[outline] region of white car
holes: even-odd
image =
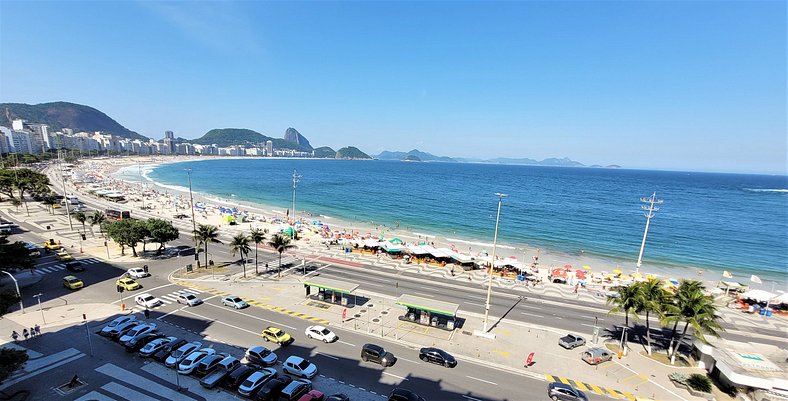
[[[248,307],[250,305],[239,297],[235,296],[228,296],[221,299],[224,306],[228,306],[232,307],[236,309],[242,309]]]
[[[99,335],[105,336],[109,336],[113,330],[115,328],[119,325],[126,322],[135,321],[136,319],[135,317],[128,315],[130,316],[121,316],[116,318],[103,327]]]
[[[202,300],[191,293],[182,291],[183,292],[179,292],[176,299],[179,304],[185,304],[189,306],[195,306],[204,302]]]
[[[210,355],[213,355],[217,352],[213,349],[209,348],[204,348],[190,354],[178,364],[178,374],[191,374],[201,361],[206,357]]]
[[[152,275],[144,270],[146,269],[140,268],[132,268],[127,270],[127,273],[129,277],[134,278],[142,278],[151,276]]]
[[[314,325],[306,328],[305,335],[309,338],[314,339],[328,343],[333,342],[338,340],[338,336],[326,327],[318,325]]]
[[[317,367],[312,363],[300,357],[296,356],[289,356],[283,365],[283,371],[296,376],[305,378],[310,379],[314,377],[317,373]]]
[[[175,366],[183,360],[190,354],[198,349],[202,346],[202,343],[195,341],[183,345],[174,351],[166,358],[165,363],[166,366],[171,367]]]
[[[139,351],[140,355],[145,356],[149,356],[153,354],[162,348],[166,345],[172,342],[177,340],[177,337],[167,337],[163,338],[159,338],[152,341],[147,344]]]
[[[160,305],[163,303],[161,300],[155,297],[148,293],[144,293],[139,295],[135,297],[135,301],[138,305],[143,306],[150,309]]]
[[[150,332],[157,328],[157,324],[153,323],[147,324],[148,323],[143,323],[136,326],[125,334],[119,338],[119,342],[123,343],[130,340],[138,335]]]

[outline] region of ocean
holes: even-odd
[[[211,196],[257,204],[283,211],[291,206],[293,190],[293,169],[298,171],[296,209],[310,212],[314,219],[330,224],[335,219],[367,226],[383,225],[412,233],[434,235],[457,241],[492,243],[498,199],[494,193],[505,193],[499,226],[499,243],[505,247],[534,247],[574,255],[584,254],[619,261],[634,269],[646,221],[640,199],[654,193],[663,201],[651,222],[643,260],[644,266],[692,268],[733,272],[738,281],[747,282],[751,273],[784,283],[788,269],[788,177],[783,176],[607,169],[476,164],[250,158],[195,161],[160,165],[146,174],[149,179],[179,189],[189,188],[186,168],[192,168],[192,190]],[[136,169],[128,169],[127,176],[137,175]]]

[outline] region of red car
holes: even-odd
[[[298,401],[323,401],[324,399],[324,393],[321,392],[317,390],[310,390],[310,391],[299,398]]]

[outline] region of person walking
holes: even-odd
[[[23,331],[23,335],[25,338],[25,340],[28,340],[29,336],[29,333],[26,327]]]
[[[30,334],[31,338],[36,336],[35,330],[34,327],[31,327],[29,333],[30,331]]]
[[[18,341],[19,335],[14,329],[11,336],[12,338],[16,343],[17,339]]]
[[[41,330],[39,325],[37,323],[34,327],[36,335],[41,335]]]
[[[143,313],[144,313],[144,315],[146,320],[150,318],[150,311],[146,306],[146,308]]]

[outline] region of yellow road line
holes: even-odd
[[[506,357],[510,357],[512,355],[508,352],[499,350],[494,350],[492,351],[498,354]]]
[[[579,388],[581,390],[588,390],[588,388],[584,385],[585,384],[579,381],[575,380],[574,380],[575,386]]]
[[[610,395],[611,395],[615,398],[621,398],[621,397],[615,390],[608,388],[606,388],[606,389]]]
[[[593,384],[590,384],[591,389],[597,393],[601,395],[604,395],[605,393],[606,392],[599,387]]]
[[[570,383],[566,378],[559,376],[558,377],[558,378],[561,382],[565,384],[570,385]]]
[[[551,383],[556,381],[554,377],[552,375],[546,374],[545,375],[546,380],[547,378],[548,383]]]
[[[621,391],[619,389],[619,392],[628,398],[632,401],[636,401],[636,398],[631,394],[627,392]]]

